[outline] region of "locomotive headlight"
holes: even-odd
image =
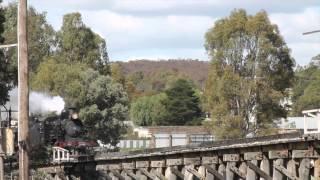
[[[78,113],[73,113],[72,115],[72,119],[78,119]]]

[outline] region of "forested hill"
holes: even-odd
[[[191,79],[194,83],[202,88],[204,87],[205,81],[207,78],[209,65],[209,61],[204,61],[185,59],[170,59],[168,60],[161,60],[157,61],[151,60],[137,60],[125,62],[117,62],[121,65],[122,69],[126,76],[129,76],[136,73],[142,72],[145,77],[152,77],[156,79],[158,78],[160,79],[167,74],[175,74],[178,76],[182,76],[188,79]]]

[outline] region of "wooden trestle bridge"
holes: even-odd
[[[184,179],[187,180],[199,179],[204,180],[227,180],[240,179],[255,180],[259,178],[267,180],[274,180],[291,179],[298,180],[320,179],[320,133],[309,134],[294,133],[290,134],[282,134],[270,136],[226,141],[219,141],[200,145],[178,146],[169,148],[147,149],[132,152],[120,153],[105,153],[101,152],[95,156],[94,160],[87,160],[76,162],[67,162],[65,161],[37,169],[52,175],[46,179],[68,179],[129,180],[145,180],[149,179],[170,180]]]

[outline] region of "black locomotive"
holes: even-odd
[[[30,127],[31,144],[35,147],[39,145],[53,146],[57,146],[66,149],[74,151],[82,151],[88,148],[94,147],[98,146],[97,142],[87,137],[87,133],[86,129],[81,121],[78,117],[78,114],[73,107],[62,111],[60,116],[54,114],[44,117],[38,119],[34,118],[31,128]]]

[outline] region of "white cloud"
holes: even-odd
[[[203,54],[204,34],[208,28],[212,27],[214,20],[220,17],[228,16],[231,10],[235,8],[243,8],[252,14],[264,8],[270,15],[272,22],[278,24],[281,32],[292,51],[293,56],[299,64],[305,64],[309,62],[310,58],[318,53],[320,38],[320,34],[315,34],[307,36],[301,36],[302,32],[320,29],[320,7],[319,0],[235,0],[124,0],[57,0],[53,1],[35,0],[29,0],[29,4],[34,5],[38,11],[47,11],[49,21],[57,30],[61,26],[63,14],[78,11],[82,13],[85,23],[107,40],[109,52],[111,59],[122,59],[134,57],[171,57],[188,56],[203,58],[208,58]],[[11,2],[17,0],[4,0],[5,3],[9,1]]]
[[[292,42],[293,41],[300,41],[304,39],[305,40],[311,41],[316,40],[311,36],[307,36],[303,37],[301,36],[303,32],[309,31],[317,29],[320,29],[320,8],[308,8],[304,10],[304,11],[296,13],[275,13],[270,15],[270,20],[271,18],[272,22],[278,25],[280,29],[282,34],[284,34],[287,39]]]
[[[316,55],[320,54],[319,48],[320,50],[320,45],[319,43],[305,42],[297,42],[295,43],[289,43],[289,46],[292,50],[292,54],[295,59],[297,64],[301,65],[305,65],[309,63],[312,57],[316,56]],[[320,43],[320,38],[318,38],[318,39]]]
[[[173,15],[153,17],[144,17],[127,15],[123,15],[109,11],[82,11],[83,16],[85,23],[92,27],[107,39],[111,59],[121,59],[125,57],[129,58],[136,57],[150,57],[150,52],[155,53],[151,56],[162,56],[162,49],[184,49],[188,49],[193,48],[198,49],[203,47],[204,34],[209,27],[213,24],[214,19],[206,16],[177,16]],[[129,54],[125,52],[138,52],[142,54],[122,55],[125,54]],[[191,57],[190,51],[186,51],[184,57],[188,56],[188,53]],[[203,57],[201,53],[198,57]],[[173,57],[178,57],[181,55],[177,55]],[[171,53],[172,56],[175,53]]]
[[[304,32],[320,29],[320,15],[319,8],[308,8],[303,11],[295,13],[291,13],[287,14],[283,13],[275,13],[270,15],[270,18],[273,23],[277,24],[288,45],[292,50],[292,54],[296,60],[297,64],[304,65],[308,63],[312,57],[320,53],[319,48],[320,50],[320,34],[315,34],[304,36],[301,34]]]

